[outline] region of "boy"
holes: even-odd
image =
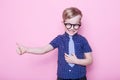
[[[20,44],[17,44],[18,48],[17,49],[19,54],[21,55],[25,53],[39,54],[43,54],[48,52],[56,48],[58,48],[58,61],[57,76],[57,80],[87,80],[86,75],[86,66],[92,63],[92,55],[91,53],[92,51],[86,39],[82,36],[78,34],[78,31],[81,25],[81,22],[82,14],[80,10],[74,7],[69,7],[71,8],[66,8],[63,12],[63,16],[62,14],[63,19],[63,23],[65,27],[65,33],[63,35],[59,35],[54,39],[47,45],[41,48],[31,48],[19,45]]]

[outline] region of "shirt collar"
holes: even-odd
[[[68,37],[71,36],[69,34],[65,32],[64,35]],[[77,33],[72,36],[73,38],[77,36],[79,34]]]

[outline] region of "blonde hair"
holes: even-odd
[[[83,16],[81,11],[77,8],[73,7],[69,7],[71,8],[66,8],[63,12],[62,16],[64,23],[66,19],[70,19],[78,15],[80,15],[82,17]]]

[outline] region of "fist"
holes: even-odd
[[[21,45],[17,43],[16,42],[17,48],[16,50],[19,55],[21,55],[27,52],[27,48],[22,45]]]

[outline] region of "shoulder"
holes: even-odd
[[[64,38],[65,37],[64,34],[60,34],[58,35],[53,39],[56,40],[60,40]]]
[[[78,38],[84,41],[85,40],[86,42],[86,37],[82,35],[78,34]]]
[[[59,39],[65,36],[62,34],[59,35],[58,35],[54,38],[57,38]]]

